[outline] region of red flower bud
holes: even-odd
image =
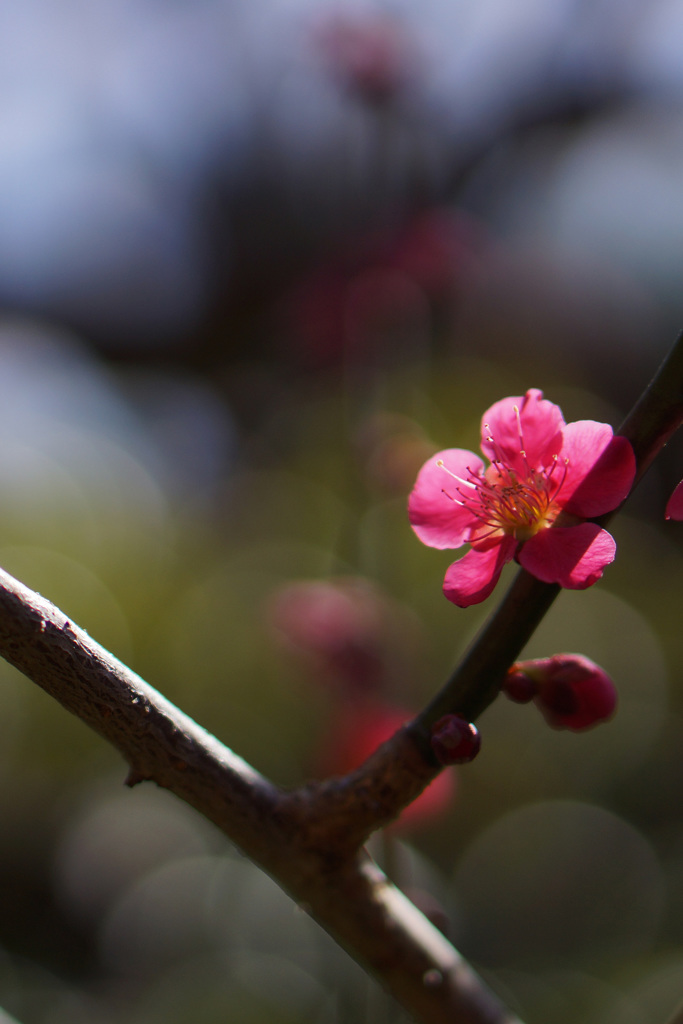
[[[517,664],[508,671],[501,688],[509,699],[517,703],[529,703],[537,694],[538,690],[538,686],[530,676],[519,670]]]
[[[481,745],[481,737],[476,727],[460,714],[448,714],[437,721],[432,727],[431,742],[432,748],[439,762],[444,765],[450,765],[466,763],[474,759],[479,752]]]
[[[610,718],[614,713],[617,703],[617,692],[612,680],[602,668],[584,656],[576,654],[560,654],[550,658],[525,661],[514,664],[503,685],[504,692],[514,700],[521,699],[512,694],[524,692],[524,686],[521,677],[526,677],[529,686],[533,691],[532,698],[550,725],[555,728],[581,731]]]

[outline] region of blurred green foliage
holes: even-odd
[[[364,575],[390,599],[410,609],[422,638],[388,698],[416,709],[440,684],[505,586],[482,606],[460,612],[441,597],[441,579],[452,555],[420,546],[406,522],[405,499],[424,447],[476,447],[480,414],[493,400],[536,385],[562,405],[567,419],[588,416],[618,421],[622,412],[570,382],[522,375],[519,366],[424,354],[416,364],[382,371],[359,398],[340,374],[292,381],[241,438],[240,457],[208,507],[175,498],[133,456],[119,457],[106,439],[80,474],[49,464],[26,487],[0,493],[0,564],[48,598],[196,719],[281,784],[296,784],[314,771],[314,754],[334,724],[332,697],[273,633],[266,610],[274,592],[292,580]],[[662,522],[626,511],[614,525],[620,556],[599,585],[587,592],[562,594],[528,648],[529,657],[576,650],[598,661],[617,681],[621,703],[614,721],[581,735],[552,732],[535,709],[500,700],[481,718],[482,755],[457,774],[457,795],[451,809],[412,831],[394,832],[374,843],[376,856],[527,1021],[659,1024],[674,1009],[683,965],[683,840],[679,795],[683,772],[680,694],[669,686],[681,669],[680,625],[683,527]],[[0,1005],[24,1024],[182,1024],[394,1024],[404,1018],[316,926],[207,824],[168,794],[147,786],[124,792],[125,765],[105,744],[9,667],[0,667]],[[656,468],[642,488],[660,488]],[[386,476],[388,451],[395,473]]]

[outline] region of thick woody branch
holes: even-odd
[[[418,1021],[433,1024],[518,1024],[439,931],[390,883],[358,845],[335,847],[336,828],[321,830],[318,814],[307,820],[305,789],[301,798],[278,789],[96,643],[49,602],[0,570],[0,654],[116,747],[130,765],[129,785],[148,779],[172,791],[213,821],[239,848],[267,872],[393,994]],[[395,768],[404,784],[414,766],[420,779],[420,757],[416,755]],[[388,761],[384,770],[390,777],[392,769]],[[329,794],[334,794],[335,782],[329,783]]]
[[[259,861],[266,859],[274,828],[265,836],[263,822],[271,819],[277,804],[279,790],[189,718],[71,622],[59,609],[0,570],[0,654],[116,747],[130,765],[129,785],[149,778],[170,789],[222,827],[229,821],[243,850]]]

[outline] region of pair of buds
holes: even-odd
[[[502,686],[503,692],[512,700],[518,703],[534,702],[553,728],[582,731],[613,716],[617,702],[617,693],[613,682],[602,668],[584,656],[575,654],[561,654],[548,658],[517,662],[509,669]],[[460,715],[450,714],[438,720],[432,728],[431,744],[439,763],[450,765],[469,762],[478,754],[481,744],[481,738],[475,726]]]

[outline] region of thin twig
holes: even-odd
[[[637,468],[633,489],[640,481],[658,454],[683,422],[683,330],[652,380],[617,432],[630,441],[635,452]]]

